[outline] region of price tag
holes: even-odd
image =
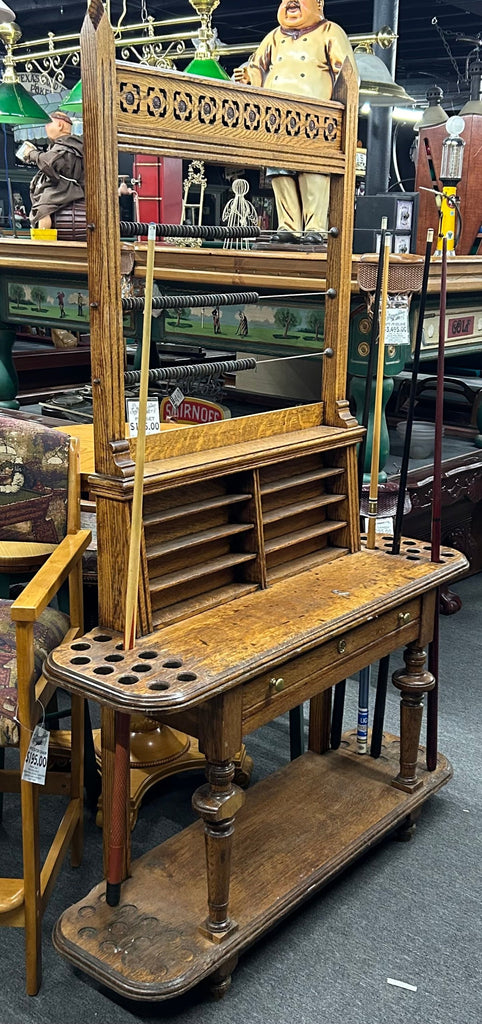
[[[40,785],[44,785],[47,766],[49,738],[49,731],[37,724],[33,732],[26,755],[22,772],[22,780]]]
[[[393,517],[386,517],[380,517],[376,519],[376,533],[387,536],[394,536],[394,528]],[[364,531],[368,532],[369,518],[364,516]]]
[[[146,435],[160,433],[160,425],[159,404],[157,399],[148,399],[147,404],[146,427]],[[139,416],[139,400],[129,400],[127,402],[127,419],[129,427],[129,433],[132,438],[138,436]]]
[[[171,403],[175,411],[181,405],[185,397],[180,388],[176,388],[170,396]]]
[[[404,307],[388,307],[386,311],[386,321],[384,341],[385,345],[391,345],[410,344],[409,318],[408,308]]]

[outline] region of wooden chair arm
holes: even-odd
[[[34,576],[11,606],[12,620],[19,622],[35,622],[79,561],[91,541],[91,532],[87,530],[80,530],[76,533],[67,535]]]

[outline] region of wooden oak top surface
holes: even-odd
[[[109,630],[97,629],[83,637],[77,649],[60,648],[48,658],[48,676],[70,689],[80,686],[85,695],[115,707],[148,713],[178,711],[193,707],[215,694],[250,680],[339,636],[344,635],[457,576],[468,566],[465,557],[458,552],[443,547],[441,563],[430,563],[430,550],[420,542],[404,540],[400,557],[388,554],[379,538],[380,548],[360,551],[286,579],[263,591],[258,590],[221,607],[197,615],[186,623],[176,623],[139,639],[135,651],[123,652],[121,635]],[[131,683],[115,683],[117,677],[128,677],[131,672]],[[169,687],[155,686],[167,682]]]

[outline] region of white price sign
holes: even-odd
[[[157,399],[149,399],[147,403],[146,428],[146,435],[160,433],[160,423],[159,404]],[[138,436],[139,418],[139,400],[129,400],[127,402],[127,419],[129,427],[129,433],[132,438]]]
[[[391,345],[410,344],[409,318],[408,308],[404,307],[388,307],[386,311],[386,316],[385,337],[384,339],[385,345]]]
[[[45,777],[47,768],[49,737],[49,731],[38,724],[33,731],[25,759],[22,772],[22,780],[43,785],[45,782]]]

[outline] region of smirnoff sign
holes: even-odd
[[[206,424],[230,418],[230,410],[219,404],[198,398],[193,398],[185,397],[179,405],[175,406],[171,401],[169,397],[162,398],[160,409],[161,421],[172,420],[192,424]]]

